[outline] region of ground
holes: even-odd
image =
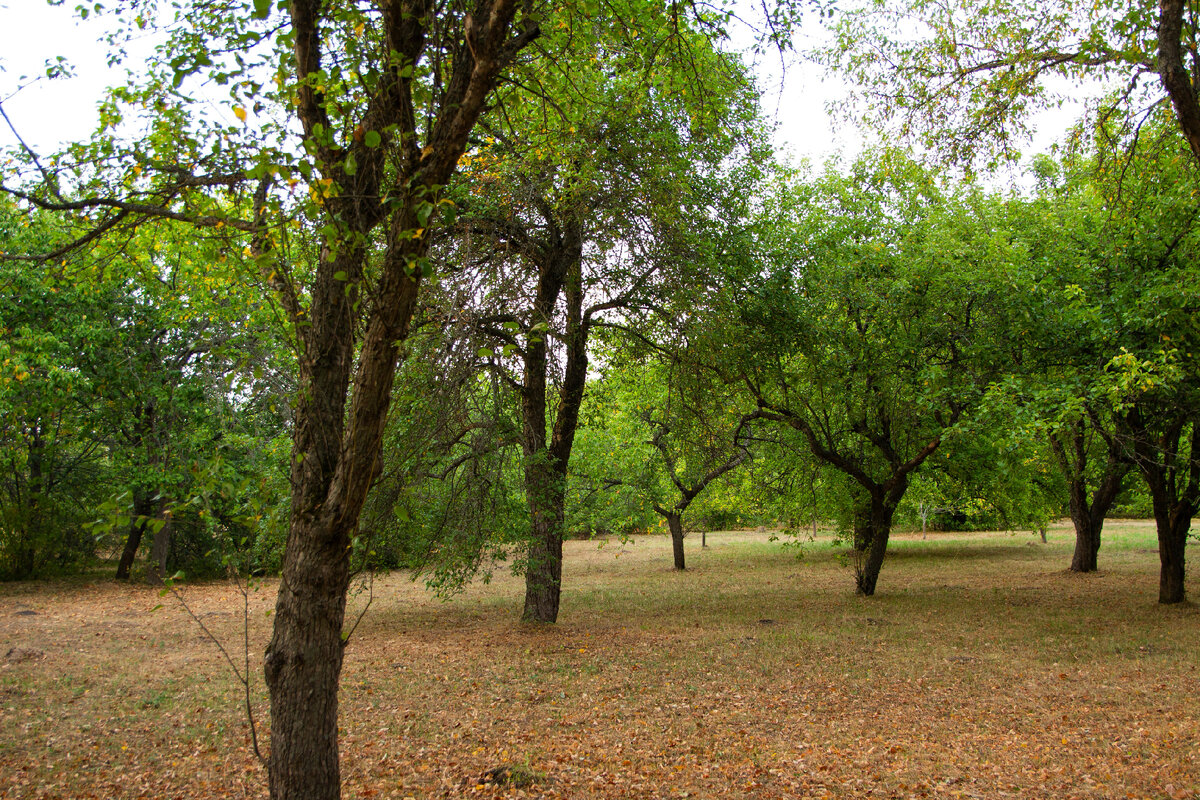
[[[342,691],[344,797],[771,798],[1041,798],[1200,798],[1200,610],[1194,605],[1159,607],[1153,530],[1146,522],[1108,525],[1097,575],[1068,574],[1072,536],[1063,525],[1051,529],[1048,544],[1024,532],[897,536],[874,598],[854,597],[852,573],[827,539],[804,544],[803,558],[762,533],[722,533],[687,538],[690,570],[673,572],[667,537],[639,537],[632,543],[569,542],[560,624],[538,628],[519,624],[522,582],[504,573],[444,603],[401,574],[380,576],[350,598],[353,612],[369,607],[350,639]],[[265,797],[265,775],[250,747],[240,686],[219,652],[177,602],[150,589],[99,580],[0,585],[0,798],[118,798]],[[217,635],[240,669],[249,653],[252,707],[262,729],[267,715],[261,668],[276,584],[267,580],[248,596],[248,647],[243,637],[243,597],[227,582],[188,586],[181,593],[196,617]]]

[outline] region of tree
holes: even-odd
[[[613,5],[600,15],[582,15],[569,8],[557,14],[536,46],[539,69],[520,72],[514,80],[529,92],[499,92],[496,111],[483,122],[488,136],[465,157],[456,238],[448,242],[445,260],[469,266],[455,272],[457,304],[492,341],[482,351],[491,368],[519,397],[524,488],[529,510],[529,545],[524,560],[526,589],[523,620],[556,622],[560,604],[563,542],[570,461],[587,381],[591,332],[618,315],[663,305],[679,264],[678,243],[687,236],[688,214],[704,213],[722,166],[754,123],[756,108],[740,63],[688,22],[657,5]]]
[[[90,504],[100,502],[112,476],[105,465],[103,441],[89,434],[86,419],[90,412],[88,377],[77,370],[78,354],[105,329],[105,307],[89,286],[32,271],[5,260],[0,265],[0,348],[0,578],[23,580],[93,555],[94,543],[82,530]],[[0,207],[0,239],[7,254],[43,250],[56,240],[51,220],[39,217],[23,220],[6,200]]]
[[[766,262],[761,275],[748,275],[727,314],[740,322],[727,338],[741,342],[743,351],[731,360],[757,402],[761,415],[796,430],[816,458],[845,475],[854,502],[854,550],[863,554],[855,572],[858,593],[873,595],[884,557],[893,518],[916,470],[960,429],[979,404],[987,385],[1001,374],[1012,356],[1005,332],[1010,329],[1009,311],[1024,290],[1020,281],[1025,255],[1006,235],[1004,205],[982,195],[946,196],[930,175],[896,152],[865,155],[847,175],[827,174],[811,182],[786,186],[764,211],[769,225],[759,246]]]
[[[75,249],[151,218],[179,219],[202,228],[240,230],[260,269],[258,280],[275,292],[299,351],[293,434],[291,519],[272,638],[264,666],[272,707],[271,794],[278,798],[328,798],[340,795],[337,744],[337,691],[345,644],[342,632],[351,547],[361,510],[376,472],[399,346],[407,335],[420,284],[427,273],[428,228],[437,221],[439,190],[448,183],[502,72],[539,32],[533,11],[508,0],[442,5],[415,0],[346,6],[296,0],[277,17],[269,1],[176,6],[168,37],[140,85],[114,90],[101,115],[106,134],[49,162],[36,190],[5,185],[4,190],[40,207],[82,217],[90,231],[72,244]],[[190,75],[231,90],[223,120],[198,110],[206,99],[189,96]],[[127,147],[118,138],[124,118],[145,106],[151,129]],[[292,217],[315,239],[311,263],[292,261],[302,253],[290,241]],[[128,9],[130,28],[148,26],[155,15]],[[303,181],[307,192],[288,194]]]
[[[1197,304],[1195,267],[1199,208],[1195,199],[1195,160],[1170,122],[1161,118],[1145,126],[1136,147],[1131,139],[1098,139],[1094,148],[1071,166],[1082,185],[1075,190],[1086,213],[1084,230],[1097,238],[1093,254],[1095,280],[1069,287],[1104,339],[1105,361],[1094,371],[1092,396],[1104,404],[1092,420],[1122,451],[1118,461],[1130,460],[1148,485],[1159,539],[1161,603],[1184,601],[1184,555],[1190,523],[1200,501],[1200,466],[1193,454],[1200,383],[1191,355],[1200,344],[1196,337]]]
[[[1101,121],[1120,106],[1118,116],[1136,125],[1165,96],[1174,106],[1177,127],[1183,132],[1195,158],[1200,159],[1200,108],[1194,88],[1197,81],[1185,58],[1197,34],[1196,10],[1180,0],[1126,3],[1021,2],[998,4],[975,0],[945,3],[932,0],[872,0],[844,12],[836,25],[836,44],[822,52],[822,58],[862,87],[868,120],[919,137],[924,144],[953,158],[970,160],[979,154],[1009,158],[1016,156],[1015,142],[1029,133],[1032,114],[1078,95],[1078,85],[1096,82],[1108,95],[1099,108]]]
[[[737,408],[746,398],[737,396],[736,387],[716,385],[713,374],[699,364],[690,364],[688,352],[660,353],[666,363],[634,346],[612,354],[600,388],[606,407],[604,426],[618,433],[618,443],[610,443],[604,463],[592,466],[600,472],[590,478],[606,492],[619,488],[632,489],[666,524],[672,540],[674,566],[678,571],[686,569],[683,517],[711,486],[751,460],[749,427],[757,415]]]

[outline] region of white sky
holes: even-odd
[[[98,118],[97,107],[103,91],[108,85],[123,81],[124,71],[107,68],[105,49],[97,40],[104,29],[93,20],[79,25],[73,10],[75,2],[69,0],[64,6],[52,7],[44,0],[0,0],[0,103],[20,135],[41,154],[49,153],[63,143],[87,138],[95,129]],[[60,55],[66,57],[77,70],[76,77],[52,80],[43,77],[23,90],[18,88],[44,73],[46,61]],[[17,144],[7,123],[0,119],[0,147]]]
[[[41,156],[61,144],[86,138],[96,129],[98,103],[105,87],[124,80],[124,68],[110,69],[105,62],[104,46],[98,41],[103,31],[103,20],[78,21],[74,13],[75,0],[51,8],[45,0],[0,0],[0,103],[19,133]],[[781,122],[777,142],[796,158],[807,157],[818,163],[836,151],[847,134],[836,136],[824,104],[844,90],[837,83],[817,80],[815,67],[793,64],[787,68],[781,92],[778,57],[764,56],[764,111]],[[46,60],[64,55],[76,68],[76,77],[39,81],[17,92],[22,77],[43,74]],[[13,134],[0,119],[0,148],[16,144]],[[853,144],[859,139],[852,129],[848,137]]]
[[[75,0],[67,0],[63,6],[50,7],[45,0],[0,0],[0,104],[23,139],[41,155],[51,152],[64,143],[88,138],[97,126],[97,105],[105,87],[123,81],[125,67],[108,68],[104,45],[99,42],[106,20],[93,18],[81,23],[74,14]],[[819,68],[793,60],[781,73],[778,55],[762,55],[758,69],[765,94],[763,100],[764,112],[779,123],[776,142],[793,162],[806,157],[817,165],[838,152],[850,158],[862,148],[864,136],[852,123],[832,117],[826,107],[847,96],[848,89],[835,77],[824,76]],[[41,79],[21,90],[22,76],[35,77],[43,73],[46,61],[62,54],[76,69],[75,77],[53,80]],[[1042,123],[1035,149],[1043,149],[1062,135],[1073,116],[1061,114]],[[0,148],[17,144],[11,129],[0,119]],[[820,36],[815,22],[801,35]],[[143,42],[143,58],[151,44]]]

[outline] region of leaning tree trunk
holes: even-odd
[[[132,567],[154,509],[153,502],[149,492],[142,490],[135,490],[133,513],[125,543],[118,565],[116,573],[116,580],[129,580]]]
[[[870,541],[861,566],[856,572],[856,590],[858,594],[869,597],[874,595],[879,575],[885,558],[895,506],[888,504],[886,500],[873,498],[868,512],[863,515],[868,521]]]

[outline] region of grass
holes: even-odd
[[[1108,525],[1098,574],[1066,573],[1073,537],[1064,525],[1051,529],[1048,545],[1026,533],[896,535],[874,599],[854,597],[852,574],[827,538],[804,544],[802,559],[761,533],[711,533],[707,550],[689,536],[687,573],[673,572],[666,537],[644,537],[631,544],[568,542],[560,623],[546,628],[518,623],[523,583],[505,573],[445,604],[399,574],[381,576],[351,599],[351,613],[372,602],[348,649],[342,694],[345,797],[779,798],[921,797],[1200,798],[1200,613],[1194,605],[1158,607],[1154,531],[1145,521]],[[265,797],[265,774],[250,753],[236,682],[194,623],[148,589],[99,581],[0,586],[0,656],[21,647],[26,657],[0,660],[0,798]],[[187,586],[187,600],[229,647],[238,646],[241,598],[229,584]],[[250,599],[252,671],[259,676],[276,585],[268,580]],[[255,686],[259,718],[267,718],[262,682]]]

